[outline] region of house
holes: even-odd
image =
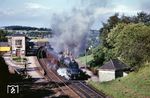
[[[119,77],[122,77],[127,75],[124,71],[128,69],[129,67],[119,60],[117,59],[112,59],[114,60],[111,59],[110,61],[106,63],[102,66],[100,67],[98,71],[99,77],[99,81],[102,82],[106,81],[110,81]]]
[[[8,40],[9,45],[10,43],[12,55],[19,56],[25,56],[26,52],[26,36],[22,34],[14,34],[10,36],[7,36]]]
[[[29,56],[34,55],[35,55],[37,50],[35,47],[35,42],[32,42],[30,38],[29,38],[23,34],[17,33],[9,35],[7,35],[8,43],[9,47],[10,45],[11,50],[11,54],[14,56],[22,56],[29,55],[27,56],[31,55]]]

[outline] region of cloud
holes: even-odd
[[[29,2],[29,3],[24,2],[23,4],[22,2],[22,6],[10,7],[12,6],[5,8],[0,7],[0,19],[1,23],[0,24],[1,26],[6,25],[24,25],[39,26],[44,26],[48,27],[49,25],[50,18],[48,17],[51,17],[51,10],[50,8],[38,3],[33,3]]]
[[[143,11],[150,12],[150,1],[148,0],[131,0],[133,1],[126,0],[122,0],[118,2],[118,0],[81,0],[69,1],[70,3],[69,7],[64,7],[67,6],[67,3],[60,4],[54,4],[53,0],[42,0],[44,1],[38,0],[19,0],[21,1],[15,0],[12,1],[8,0],[2,0],[4,1],[0,3],[0,19],[1,23],[2,21],[6,23],[12,23],[13,25],[14,21],[15,21],[21,24],[21,22],[28,21],[32,21],[33,23],[32,22],[33,25],[39,22],[39,24],[48,23],[49,20],[49,22],[48,26],[51,22],[50,19],[54,12],[55,13],[57,14],[63,11],[65,12],[61,14],[72,14],[73,9],[78,9],[79,13],[82,9],[82,13],[86,13],[87,17],[92,17],[97,20],[102,22],[108,18],[108,17],[116,12],[127,15],[134,15],[138,12]],[[62,0],[62,2],[66,2],[68,0]],[[59,2],[59,0],[55,0]]]
[[[10,16],[14,14],[15,14],[15,12],[11,10],[1,10],[0,8],[0,16]]]
[[[49,10],[50,8],[38,3],[36,3],[28,2],[30,3],[26,3],[25,5],[27,9],[38,9],[45,10]]]
[[[94,9],[95,15],[101,15],[111,13],[113,12],[112,8],[101,7],[97,7],[99,8]]]
[[[50,8],[38,3],[35,3],[29,2],[27,3],[22,4],[22,5],[21,7],[11,8],[6,8],[4,9],[0,8],[0,14],[1,18],[9,17],[11,19],[16,18],[14,17],[21,19],[21,18],[23,19],[25,17],[29,18],[32,17],[30,18],[35,17],[35,18],[37,17],[41,17],[42,20],[42,17],[40,16],[44,16],[48,17],[46,16],[50,15],[51,8],[50,10]]]
[[[141,0],[141,2],[139,3],[141,3],[139,7],[140,8],[145,11],[149,13],[150,13],[150,1],[148,0]]]
[[[111,1],[109,0],[81,0],[80,4],[81,2],[81,5],[87,5],[85,6],[93,8],[98,7],[103,7],[110,6],[111,5]],[[109,4],[109,2],[110,2],[110,3]]]
[[[117,5],[113,8],[113,12],[116,13],[123,14],[134,15],[138,12],[141,12],[142,10],[134,8],[124,5],[119,4],[121,5]]]

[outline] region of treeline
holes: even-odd
[[[41,38],[46,37],[51,37],[53,33],[51,32],[53,31],[48,31],[50,32],[27,32],[26,35],[32,37],[43,37]]]
[[[5,26],[5,28],[4,26],[5,30],[0,30],[0,42],[4,42],[8,40],[7,39],[6,36],[9,35],[11,35],[15,33],[20,33],[28,35],[26,36],[35,37],[49,37],[50,36],[51,38],[52,34],[52,30],[48,28],[39,28],[35,27],[21,26]],[[27,30],[25,31],[33,30],[33,32],[31,32],[31,31],[26,33],[22,32],[14,32],[16,31],[12,32],[6,31],[8,30]]]
[[[144,13],[145,12],[141,12],[136,15],[138,16],[131,16],[133,17],[125,16],[119,17],[119,14],[116,14],[110,17],[106,23],[103,23],[103,27],[100,30],[100,37],[99,37],[102,43],[94,49],[93,56],[94,54],[94,59],[90,64],[94,66],[94,65],[98,65],[100,66],[106,62],[111,59],[118,59],[122,61],[128,65],[134,68],[139,68],[140,66],[150,62],[150,14]]]
[[[47,32],[47,31],[43,32],[27,32],[26,35],[30,37],[43,37],[41,38],[46,37],[50,38],[48,37],[52,37],[53,34],[52,31]],[[9,35],[12,35],[16,33],[17,32],[9,32],[4,30],[0,30],[0,42],[7,42],[7,37],[5,36]],[[21,33],[24,34],[26,33]],[[18,31],[17,33],[19,33]]]
[[[51,29],[47,28],[39,28],[35,27],[23,26],[5,26],[4,28],[7,30],[26,30],[27,31],[32,30],[45,31],[51,31]]]
[[[3,30],[0,30],[0,42],[6,42],[7,40],[6,36],[9,34],[10,34],[10,33]]]

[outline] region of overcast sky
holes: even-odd
[[[74,9],[78,10],[76,12],[79,10],[84,13],[84,11],[86,12],[90,12],[86,15],[88,15],[92,14],[95,19],[94,21],[93,28],[96,28],[100,26],[102,21],[103,23],[108,17],[116,12],[123,13],[126,15],[135,15],[136,13],[141,11],[150,12],[150,0],[0,0],[0,26],[13,25],[24,25],[28,26],[47,27],[51,27],[52,20],[50,20],[55,18],[51,18],[56,14],[57,15],[62,15],[64,14],[70,16],[68,15],[72,14]]]

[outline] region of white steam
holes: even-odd
[[[97,4],[97,1],[96,3],[92,2],[87,5],[86,8],[78,9],[76,8],[72,9],[70,13],[54,14],[52,18],[52,24],[51,26],[54,33],[55,34],[53,38],[51,39],[50,40],[50,44],[52,44],[52,46],[57,52],[62,51],[66,49],[68,49],[76,56],[80,54],[80,53],[85,51],[86,42],[86,38],[90,29],[95,21],[99,16],[97,14],[97,6],[96,8],[94,4]],[[84,4],[86,2],[80,2]],[[85,0],[81,0],[83,1]],[[105,5],[104,3],[103,5]]]

